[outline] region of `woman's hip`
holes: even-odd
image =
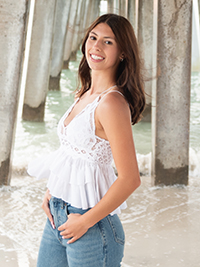
[[[121,223],[118,216],[116,214],[112,216],[110,215],[107,216],[90,228],[88,230],[82,237],[73,243],[67,244],[67,239],[61,241],[64,246],[66,246],[68,258],[76,264],[80,264],[81,260],[82,264],[77,266],[101,266],[118,267],[123,257],[125,238],[124,231]],[[88,211],[74,207],[60,199],[52,197],[50,201],[50,209],[54,219],[55,227],[56,225],[57,236],[60,237],[59,233],[57,229],[58,227],[67,221],[67,218],[70,213],[74,213],[83,214]],[[95,263],[97,265],[92,265]]]

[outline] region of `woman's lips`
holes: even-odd
[[[93,54],[90,54],[91,59],[95,61],[101,61],[105,59],[101,56]]]

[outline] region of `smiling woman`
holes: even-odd
[[[140,179],[133,140],[131,124],[137,123],[144,108],[145,100],[142,77],[140,73],[141,68],[137,44],[132,25],[123,17],[112,14],[107,14],[98,18],[90,27],[83,41],[82,48],[83,56],[79,68],[79,75],[81,82],[81,89],[77,92],[75,103],[65,112],[58,125],[58,134],[61,144],[60,148],[45,158],[36,160],[29,164],[28,173],[39,178],[48,177],[47,189],[42,206],[48,217],[41,243],[38,260],[38,267],[54,266],[85,267],[119,267],[123,256],[124,246],[124,233],[122,225],[117,215],[127,206],[125,201],[128,197],[140,184]],[[113,158],[118,172],[118,178],[114,172],[112,166]]]
[[[144,82],[142,72],[141,74],[142,66],[138,45],[133,28],[129,21],[123,17],[113,14],[105,14],[97,19],[89,28],[83,40],[82,49],[83,56],[79,66],[79,76],[82,86],[80,90],[78,91],[77,96],[82,96],[91,86],[91,70],[88,59],[87,50],[87,44],[89,40],[93,41],[94,47],[95,48],[100,50],[107,47],[108,51],[113,51],[113,54],[109,54],[111,58],[118,54],[118,64],[116,70],[114,79],[119,90],[123,93],[129,104],[131,112],[132,124],[134,124],[140,120],[145,105],[144,88]],[[103,27],[106,31],[103,36],[98,36],[98,31]],[[103,51],[96,53],[93,52],[92,57],[102,55]],[[104,44],[104,46],[100,47],[97,46]],[[103,38],[100,43],[99,44],[100,38]]]

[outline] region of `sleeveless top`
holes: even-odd
[[[67,126],[63,125],[65,120],[79,100],[79,98],[73,103],[60,120],[58,124],[57,131],[60,141],[60,148],[44,158],[40,158],[30,163],[29,162],[28,171],[29,175],[37,177],[39,179],[44,178],[48,178],[47,186],[52,196],[59,198],[77,208],[87,209],[95,206],[105,194],[116,179],[116,175],[112,166],[113,158],[109,141],[101,138],[95,135],[95,123],[94,114],[101,98],[101,93],[93,102],[88,104],[84,109],[71,120]],[[125,201],[115,210],[110,215],[121,213],[121,209],[125,209],[127,206]],[[113,90],[108,92],[117,92],[121,94],[118,90]]]

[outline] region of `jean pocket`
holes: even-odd
[[[67,210],[66,208],[67,215],[72,214],[70,213],[75,214],[81,214],[82,215],[87,212],[90,208],[89,209],[85,209],[77,208],[73,206],[72,206],[69,204],[67,204]]]
[[[112,216],[110,215],[107,216],[108,221],[110,225],[116,242],[121,244],[124,245],[125,241],[125,236],[124,232],[123,227],[119,218],[116,214]]]
[[[49,201],[49,207],[51,215],[53,216],[53,208],[54,210],[53,203],[53,197],[51,197]]]

